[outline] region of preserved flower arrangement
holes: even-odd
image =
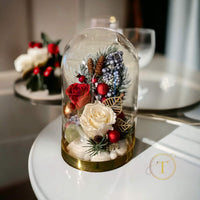
[[[62,90],[62,103],[63,107],[62,124],[62,155],[65,161],[76,168],[88,171],[100,171],[111,170],[124,164],[132,158],[135,139],[135,125],[137,105],[138,71],[138,60],[137,55],[133,46],[125,37],[118,33],[105,28],[94,28],[86,30],[76,37],[67,45],[62,62],[63,81]]]
[[[26,82],[26,88],[33,92],[43,90],[48,90],[49,94],[57,94],[61,93],[61,61],[62,57],[59,51],[59,47],[58,46],[61,40],[52,41],[48,38],[46,34],[41,33],[42,42],[29,42],[28,49],[26,54],[22,54],[15,59],[14,63],[16,71],[21,73],[23,78]]]

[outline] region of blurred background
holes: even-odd
[[[52,38],[58,38],[62,39],[60,51],[62,51],[67,42],[71,39],[73,35],[85,28],[91,26],[91,19],[96,17],[105,16],[115,16],[119,22],[119,28],[132,27],[142,27],[155,29],[156,33],[156,52],[163,54],[173,59],[189,65],[193,69],[199,69],[199,55],[200,43],[199,39],[200,25],[200,16],[199,12],[200,4],[199,0],[156,0],[152,1],[138,0],[59,0],[55,1],[51,0],[0,0],[0,22],[1,28],[0,39],[1,43],[0,56],[0,71],[9,70],[13,70],[13,60],[20,54],[26,52],[28,42],[34,40],[40,40],[40,34],[42,31],[46,33]]]
[[[1,109],[0,120],[0,199],[36,199],[32,191],[28,178],[28,173],[27,164],[29,151],[33,141],[44,126],[54,119],[61,113],[59,106],[46,106],[42,105],[36,106],[15,97],[14,98],[12,87],[13,82],[16,78],[16,74],[10,73],[14,68],[13,62],[16,57],[27,51],[29,41],[40,41],[40,36],[41,32],[45,32],[53,39],[61,39],[60,50],[62,54],[67,43],[75,34],[86,28],[91,26],[92,19],[103,16],[115,16],[117,20],[117,28],[138,27],[151,28],[156,31],[156,53],[161,54],[181,64],[190,70],[200,70],[200,43],[199,39],[200,31],[200,0],[156,0],[152,1],[138,0],[33,0],[0,0],[0,42],[1,46],[0,51],[0,105]]]

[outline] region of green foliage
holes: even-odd
[[[109,150],[107,150],[108,148],[107,149],[108,143],[108,141],[106,137],[105,136],[101,138],[103,139],[98,143],[94,141],[94,140],[90,138],[88,141],[89,146],[85,146],[88,147],[90,147],[86,152],[90,154],[91,156],[95,156],[96,155],[100,152],[104,152]]]
[[[128,80],[127,68],[128,67],[124,66],[122,71],[121,72],[121,82],[117,89],[118,89],[119,93],[124,93],[129,86],[130,82],[129,78]]]
[[[46,46],[51,43],[53,43],[57,45],[60,45],[58,44],[62,41],[60,39],[55,41],[51,40],[46,34],[42,32],[41,35],[41,37],[43,41],[43,45]]]
[[[112,45],[111,45],[107,47],[102,51],[101,52],[100,48],[95,57],[97,58],[96,61],[97,61],[99,57],[103,55],[106,59],[106,56],[117,51],[118,49],[116,45],[114,44]]]
[[[53,71],[51,73],[48,77],[44,77],[43,74],[43,73],[46,68],[47,67],[41,67],[41,69],[42,73],[38,73],[37,75],[33,74],[27,79],[26,88],[31,90],[32,92],[37,91],[48,89],[50,95],[51,94],[57,94],[61,93],[61,77],[55,77]]]
[[[28,80],[27,83],[26,87],[28,88],[26,89],[31,89],[33,91],[43,90],[47,88],[46,84],[44,84],[44,77],[40,74],[36,74],[38,75],[31,75]]]

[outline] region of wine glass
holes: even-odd
[[[123,33],[134,46],[136,49],[138,53],[139,61],[139,67],[141,68],[145,67],[149,64],[152,59],[155,52],[155,32],[153,29],[139,28],[128,28],[123,30]],[[143,98],[143,96],[148,92],[148,88],[142,88],[139,84],[138,100],[144,99]]]

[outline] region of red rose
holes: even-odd
[[[75,105],[76,109],[80,109],[81,108],[85,105],[90,102],[91,98],[90,91],[90,85],[83,83],[84,84],[75,83],[71,85],[70,85],[66,90],[65,92],[67,96],[68,95],[72,103]]]
[[[58,54],[59,52],[59,50],[58,45],[54,44],[55,43],[52,43],[48,44],[48,52],[52,54]]]

